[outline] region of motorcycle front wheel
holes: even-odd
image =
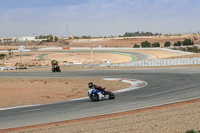
[[[55,72],[55,70],[56,69],[52,68],[52,72]]]

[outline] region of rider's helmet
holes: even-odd
[[[92,88],[93,87],[93,83],[91,82],[89,82],[88,85],[89,88]]]
[[[56,64],[56,61],[52,62]]]

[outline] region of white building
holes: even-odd
[[[13,42],[25,42],[26,41],[27,42],[36,41],[35,37],[31,36],[27,36],[25,37],[12,37]]]
[[[8,37],[0,38],[0,42],[3,42],[1,43],[6,42],[32,42],[36,41],[39,42],[48,40],[46,39],[36,39],[36,37],[32,36],[25,36],[23,37]]]

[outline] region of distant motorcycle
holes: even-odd
[[[115,99],[115,94],[109,91],[105,91],[104,94],[101,90],[95,89],[90,88],[89,90],[88,88],[88,94],[89,98],[93,101],[97,101],[105,99]],[[107,88],[103,88],[104,90]]]
[[[61,70],[59,66],[58,65],[54,67],[52,67],[52,72],[61,72]]]

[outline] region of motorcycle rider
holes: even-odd
[[[52,64],[53,69],[54,68],[58,65],[56,61],[54,60]]]
[[[94,85],[93,82],[89,82],[88,85],[89,88],[96,89],[102,91],[103,94],[106,94],[106,91],[100,86]]]

